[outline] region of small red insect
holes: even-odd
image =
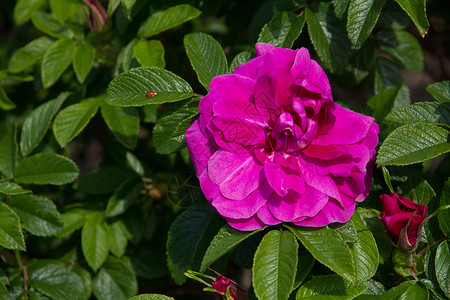
[[[150,90],[145,93],[145,97],[150,98],[151,98],[157,95],[157,93],[155,91],[151,90]]]

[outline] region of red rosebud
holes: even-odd
[[[402,252],[411,252],[415,250],[422,237],[422,230],[427,211],[426,205],[421,205],[396,194],[393,193],[389,195],[385,194],[380,196],[383,206],[383,212],[379,215],[387,230],[387,234],[393,244],[399,248]]]
[[[106,26],[107,14],[106,10],[99,4],[97,0],[84,0],[86,4],[87,4],[89,8],[89,12],[87,13],[88,23],[89,26],[91,30],[95,32],[99,32],[103,30]]]
[[[213,288],[217,291],[221,298],[222,299],[226,299],[225,295],[228,287],[230,288],[230,296],[235,300],[239,299],[236,296],[237,291],[238,287],[237,287],[236,283],[235,283],[229,279],[219,275],[215,281],[211,283]]]

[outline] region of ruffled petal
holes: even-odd
[[[253,216],[249,218],[237,219],[229,218],[225,217],[225,219],[228,223],[228,224],[236,229],[243,231],[251,231],[263,228],[268,224],[263,223],[257,216]]]
[[[241,200],[250,195],[253,191],[259,187],[264,180],[264,167],[256,162],[252,155],[248,154],[238,154],[229,152],[222,150],[218,150],[213,154],[208,163],[208,175],[213,182],[219,185],[221,193],[224,197],[235,200]]]

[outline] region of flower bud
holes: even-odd
[[[95,32],[99,32],[103,30],[104,29],[106,25],[107,13],[103,7],[99,4],[97,0],[85,0],[85,3],[88,5],[89,9],[89,13],[87,14],[88,24],[91,30]]]
[[[236,296],[238,288],[236,284],[236,283],[225,277],[219,275],[215,281],[211,283],[213,288],[217,291],[216,295],[219,295],[219,298],[222,299],[226,300],[226,295],[225,297],[228,287],[230,290],[230,295],[232,299],[236,300],[238,299]]]
[[[414,252],[422,237],[422,229],[426,222],[425,219],[427,211],[426,205],[421,205],[396,194],[393,193],[389,195],[385,194],[380,196],[383,206],[383,211],[379,215],[386,228],[386,234],[393,244],[402,252]]]

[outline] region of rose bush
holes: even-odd
[[[422,223],[423,223],[427,213],[427,207],[406,199],[404,197],[400,196],[395,193],[391,193],[390,195],[385,194],[380,196],[383,206],[383,212],[380,213],[380,217],[386,228],[388,236],[394,245],[399,247],[400,250],[405,251],[411,251],[415,250],[417,241],[420,241],[422,234]]]
[[[201,100],[199,106],[200,116],[186,132],[186,140],[201,187],[211,206],[234,227],[241,230],[252,230],[284,222],[291,222],[297,225],[316,227],[323,226],[333,222],[347,222],[353,214],[356,203],[364,200],[370,189],[372,168],[379,129],[373,118],[353,112],[333,102],[331,90],[327,76],[317,62],[311,59],[307,49],[290,50],[260,43],[256,45],[257,57],[238,67],[233,74],[217,76],[211,81],[209,93]]]

